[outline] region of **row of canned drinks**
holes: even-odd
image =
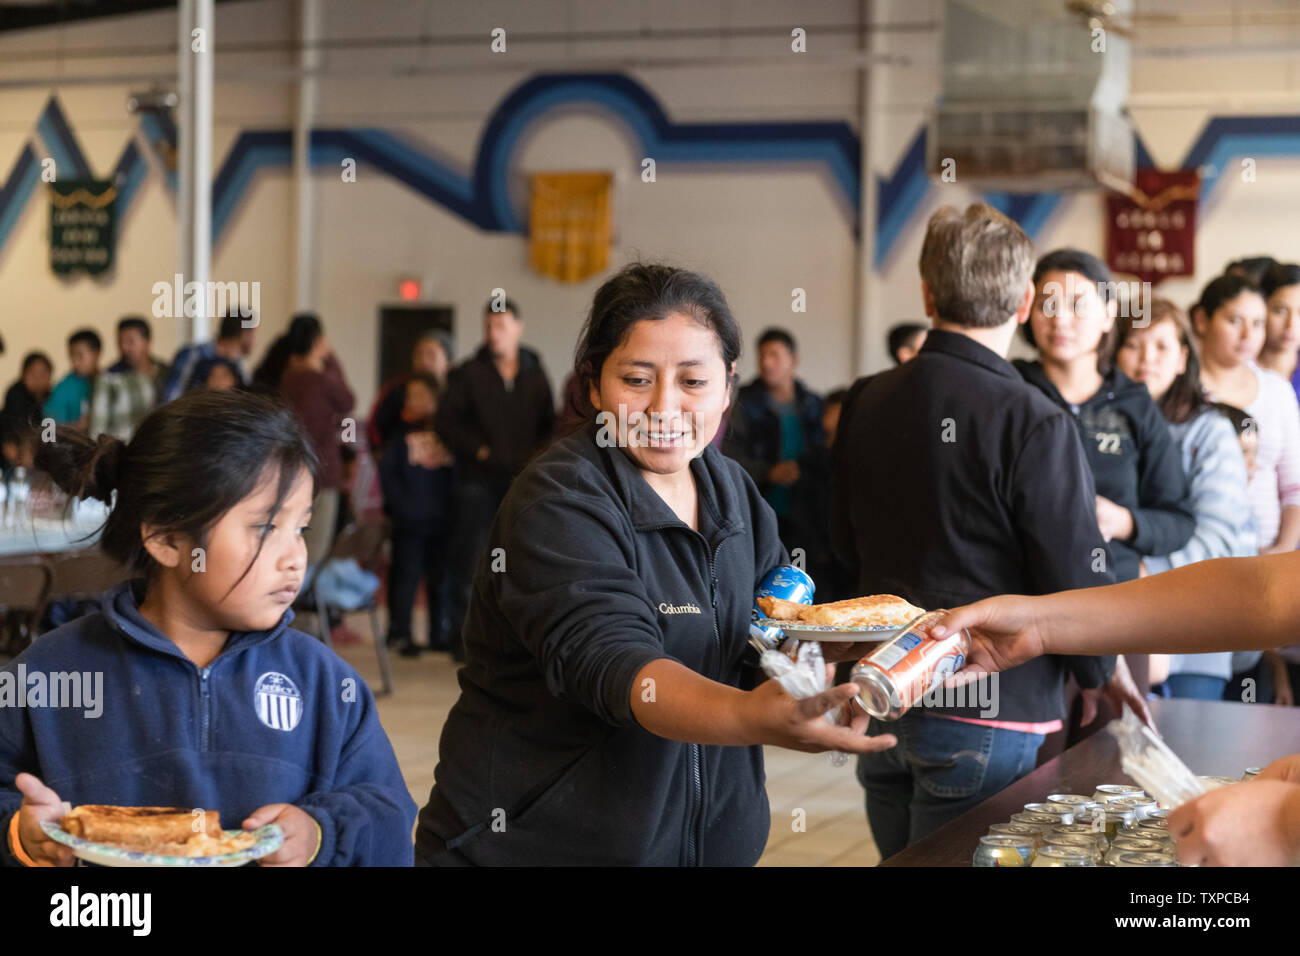
[[[1104,783],[1091,796],[1076,794],[1053,794],[1044,802],[1026,804],[1022,812],[1013,815],[1009,823],[995,824],[981,840],[972,861],[975,867],[1074,866],[1178,867],[1167,821],[1170,810],[1160,808],[1157,802],[1136,786]],[[1241,782],[1233,778],[1205,777],[1206,784],[1216,786]],[[1251,779],[1258,771],[1251,767],[1244,779]]]

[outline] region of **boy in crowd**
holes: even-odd
[[[44,407],[44,414],[53,419],[56,424],[73,424],[85,427],[88,417],[93,384],[98,374],[99,359],[102,346],[101,338],[93,329],[85,328],[73,333],[68,340],[68,352],[71,369],[54,388]]]
[[[924,344],[928,331],[926,326],[915,323],[900,323],[890,329],[887,339],[888,349],[895,365],[902,365],[914,358]]]
[[[117,325],[117,340],[121,357],[96,380],[91,397],[90,431],[93,435],[108,434],[128,441],[138,425],[155,405],[165,386],[169,370],[168,365],[150,354],[151,330],[147,322],[141,317],[125,317]]]
[[[196,372],[200,363],[223,359],[235,367],[237,381],[231,387],[246,387],[249,383],[249,377],[243,363],[253,349],[256,319],[251,326],[245,327],[245,319],[236,312],[221,318],[215,340],[181,346],[174,357],[162,394],[161,402],[173,401],[190,387],[206,386],[207,376],[199,376],[196,384]],[[204,367],[210,370],[214,366],[210,364]]]
[[[794,338],[786,329],[770,328],[761,333],[757,344],[759,375],[739,391],[727,424],[727,432],[722,447],[723,453],[742,464],[777,515],[780,538],[788,547],[808,549],[817,532],[801,523],[799,499],[814,492],[800,479],[807,464],[806,455],[824,444],[821,399],[796,377],[798,354]]]

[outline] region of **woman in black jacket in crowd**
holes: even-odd
[[[1037,298],[1023,333],[1038,350],[1041,362],[1015,362],[1022,376],[1075,418],[1096,485],[1098,525],[1110,549],[1117,581],[1131,580],[1142,575],[1141,557],[1168,554],[1186,545],[1196,527],[1186,475],[1166,423],[1144,384],[1135,383],[1112,365],[1112,355],[1118,304],[1111,275],[1105,264],[1089,253],[1061,248],[1039,259],[1033,275]]]
[[[501,864],[750,865],[760,858],[770,831],[761,744],[809,751],[869,752],[895,745],[893,736],[865,737],[865,717],[834,727],[822,715],[845,704],[857,689],[849,683],[799,702],[754,668],[746,637],[755,590],[766,571],[787,561],[773,514],[741,467],[711,446],[729,399],[741,335],[719,288],[705,277],[663,265],[630,265],[599,288],[577,350],[575,368],[598,414],[596,421],[550,447],[515,480],[496,517],[487,550],[479,562],[464,633],[468,662],[460,674],[461,695],[445,723],[432,793],[418,820],[416,858],[424,865]]]

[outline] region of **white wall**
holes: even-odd
[[[504,96],[534,72],[525,59],[613,57],[679,122],[857,120],[858,75],[851,69],[790,71],[781,60],[771,65],[721,66],[719,56],[789,56],[788,27],[803,26],[813,51],[851,50],[857,38],[834,27],[858,21],[857,1],[609,3],[592,0],[470,3],[324,0],[323,23],[326,38],[481,35],[482,43],[469,48],[328,50],[320,90],[319,125],[394,129],[466,165],[472,161],[484,124]],[[515,174],[564,168],[616,170],[614,266],[643,255],[707,271],[724,287],[751,343],[763,326],[784,323],[802,342],[802,375],[817,388],[835,387],[851,378],[856,246],[833,188],[812,168],[660,164],[655,184],[640,182],[640,149],[604,116],[564,113],[545,120],[519,154]],[[323,171],[316,176],[317,303],[360,401],[367,404],[376,386],[377,308],[395,299],[399,275],[430,275],[434,300],[456,306],[461,354],[478,341],[478,314],[492,287],[504,287],[526,312],[526,341],[539,349],[557,387],[570,363],[575,334],[601,276],[569,287],[531,273],[523,236],[481,230],[364,164],[355,184]],[[64,340],[73,327],[92,325],[108,338],[119,315],[150,310],[153,282],[169,280],[177,266],[174,204],[155,165],[120,232],[116,270],[108,281],[55,279],[48,267],[48,202],[34,195],[0,255],[1,328],[9,350],[0,359],[0,387],[13,380],[24,351],[41,347],[65,370]],[[1237,59],[1138,61],[1132,74],[1135,103],[1174,91],[1184,105],[1135,107],[1135,121],[1158,162],[1176,164],[1210,114],[1295,112],[1300,76],[1294,60],[1248,56]],[[236,52],[242,44],[288,42],[296,35],[295,7],[286,0],[258,0],[217,7],[214,172],[240,130],[292,125],[294,90],[290,83],[224,74],[291,62],[287,52]],[[1225,182],[1204,214],[1197,243],[1197,277],[1160,289],[1183,302],[1230,257],[1260,252],[1300,260],[1300,161],[1261,157],[1256,183]],[[286,169],[261,174],[214,251],[213,278],[261,282],[261,351],[294,309],[293,179]],[[0,35],[0,79],[175,70],[174,55],[107,57],[75,53],[175,43],[175,14],[164,12]],[[912,64],[878,69],[877,173],[888,175],[919,129],[938,89],[938,65],[937,0],[880,5],[882,21],[923,27],[890,32],[884,48],[911,56]],[[30,89],[0,88],[0,175],[6,175],[53,88],[95,172],[106,175],[137,124],[124,108],[126,94],[143,83],[89,86],[53,83]],[[877,313],[868,317],[870,354],[880,363],[885,327],[920,315],[915,267],[925,218],[939,204],[979,198],[961,183],[932,187],[875,282]],[[1068,243],[1103,252],[1102,198],[1085,193],[1066,199],[1038,238],[1043,249]],[[765,26],[782,30],[770,36],[636,41],[565,40],[570,33],[645,26],[663,29]],[[1233,104],[1218,93],[1230,77],[1232,90],[1294,94],[1291,107],[1248,100]],[[156,351],[168,357],[179,342],[179,321],[155,323]],[[688,68],[636,67],[635,58],[652,55],[694,60]],[[400,78],[391,67],[451,65],[465,70]],[[789,296],[795,286],[807,290],[809,313],[792,315]],[[489,52],[489,30],[507,28],[508,53]],[[1228,42],[1228,36],[1200,29],[1176,42]],[[23,60],[9,54],[58,49],[63,59]],[[752,347],[741,370],[752,375]]]

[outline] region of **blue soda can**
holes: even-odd
[[[800,604],[812,604],[815,591],[814,581],[803,571],[791,564],[772,568],[764,577],[755,595],[755,604],[752,610],[751,625],[751,644],[762,649],[777,649],[784,639],[784,634],[778,627],[762,628],[756,622],[765,615],[757,607],[757,597],[772,597]]]

